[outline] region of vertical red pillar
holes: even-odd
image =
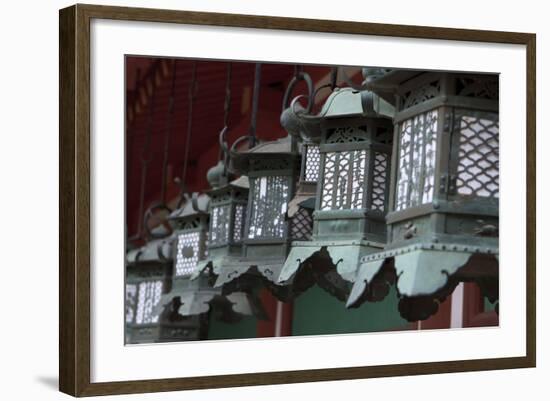
[[[268,316],[268,320],[258,321],[257,328],[257,337],[269,337],[288,336],[292,335],[292,303],[283,303],[279,301],[266,289],[262,289],[260,295],[261,300]]]

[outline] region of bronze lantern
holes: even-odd
[[[125,322],[125,335],[127,343],[142,343],[191,340],[203,338],[205,329],[204,322],[197,318],[182,318],[173,314],[161,307],[163,297],[170,291],[172,266],[172,240],[169,230],[164,226],[158,226],[150,232],[154,237],[141,247],[129,250],[126,256],[126,264],[125,307],[126,311]]]
[[[282,122],[291,135],[301,138],[306,144],[317,143],[319,147],[319,163],[312,240],[293,242],[291,251],[278,279],[280,283],[292,282],[299,275],[308,270],[318,285],[342,300],[346,298],[361,258],[365,255],[379,251],[383,247],[386,233],[384,224],[389,186],[388,170],[391,152],[392,130],[392,120],[379,112],[379,102],[385,102],[371,92],[345,88],[334,88],[318,115],[310,115],[295,101],[283,113]],[[303,172],[307,175],[307,164]]]
[[[348,306],[357,306],[370,297],[378,288],[390,285],[395,281],[400,298],[399,308],[402,316],[412,321],[425,319],[437,311],[439,303],[447,297],[460,281],[476,281],[491,302],[498,301],[499,149],[498,76],[447,72],[426,72],[394,70],[369,82],[368,87],[383,97],[395,100],[396,108],[394,119],[395,131],[391,176],[390,209],[386,219],[388,230],[387,244],[383,252],[363,257],[353,290],[348,300]]]

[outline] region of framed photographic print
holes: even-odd
[[[535,34],[83,5],[60,10],[60,391],[76,396],[147,392],[528,367],[535,367]]]

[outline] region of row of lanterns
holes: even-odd
[[[290,302],[313,285],[320,286],[351,308],[384,299],[392,286],[397,288],[400,314],[409,321],[423,320],[434,314],[460,281],[478,282],[484,295],[498,304],[498,206],[499,202],[498,79],[493,75],[370,69],[363,69],[364,83],[344,88],[334,87],[318,114],[312,114],[315,92],[308,75],[298,70],[286,93],[280,122],[289,134],[280,140],[257,143],[250,133],[229,146],[226,140],[227,127],[220,133],[221,161],[207,173],[212,189],[206,194],[192,196],[167,218],[172,229],[164,238],[151,240],[142,248],[128,252],[127,311],[127,334],[130,342],[201,338],[201,320],[210,309],[218,319],[232,322],[246,315],[266,318],[256,291],[266,287],[279,301]],[[309,92],[289,101],[295,82],[305,80]],[[141,274],[130,273],[139,264],[152,267],[137,269]],[[307,107],[302,106],[300,99],[307,99]],[[250,147],[241,149],[247,139]]]

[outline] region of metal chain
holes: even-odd
[[[187,135],[184,156],[184,162],[182,176],[181,180],[182,190],[185,183],[187,173],[188,163],[189,150],[191,142],[192,127],[193,107],[194,101],[196,97],[197,86],[196,77],[197,67],[197,63],[198,62],[194,61],[192,69],[192,74],[188,92],[188,98],[189,102],[188,107]]]

